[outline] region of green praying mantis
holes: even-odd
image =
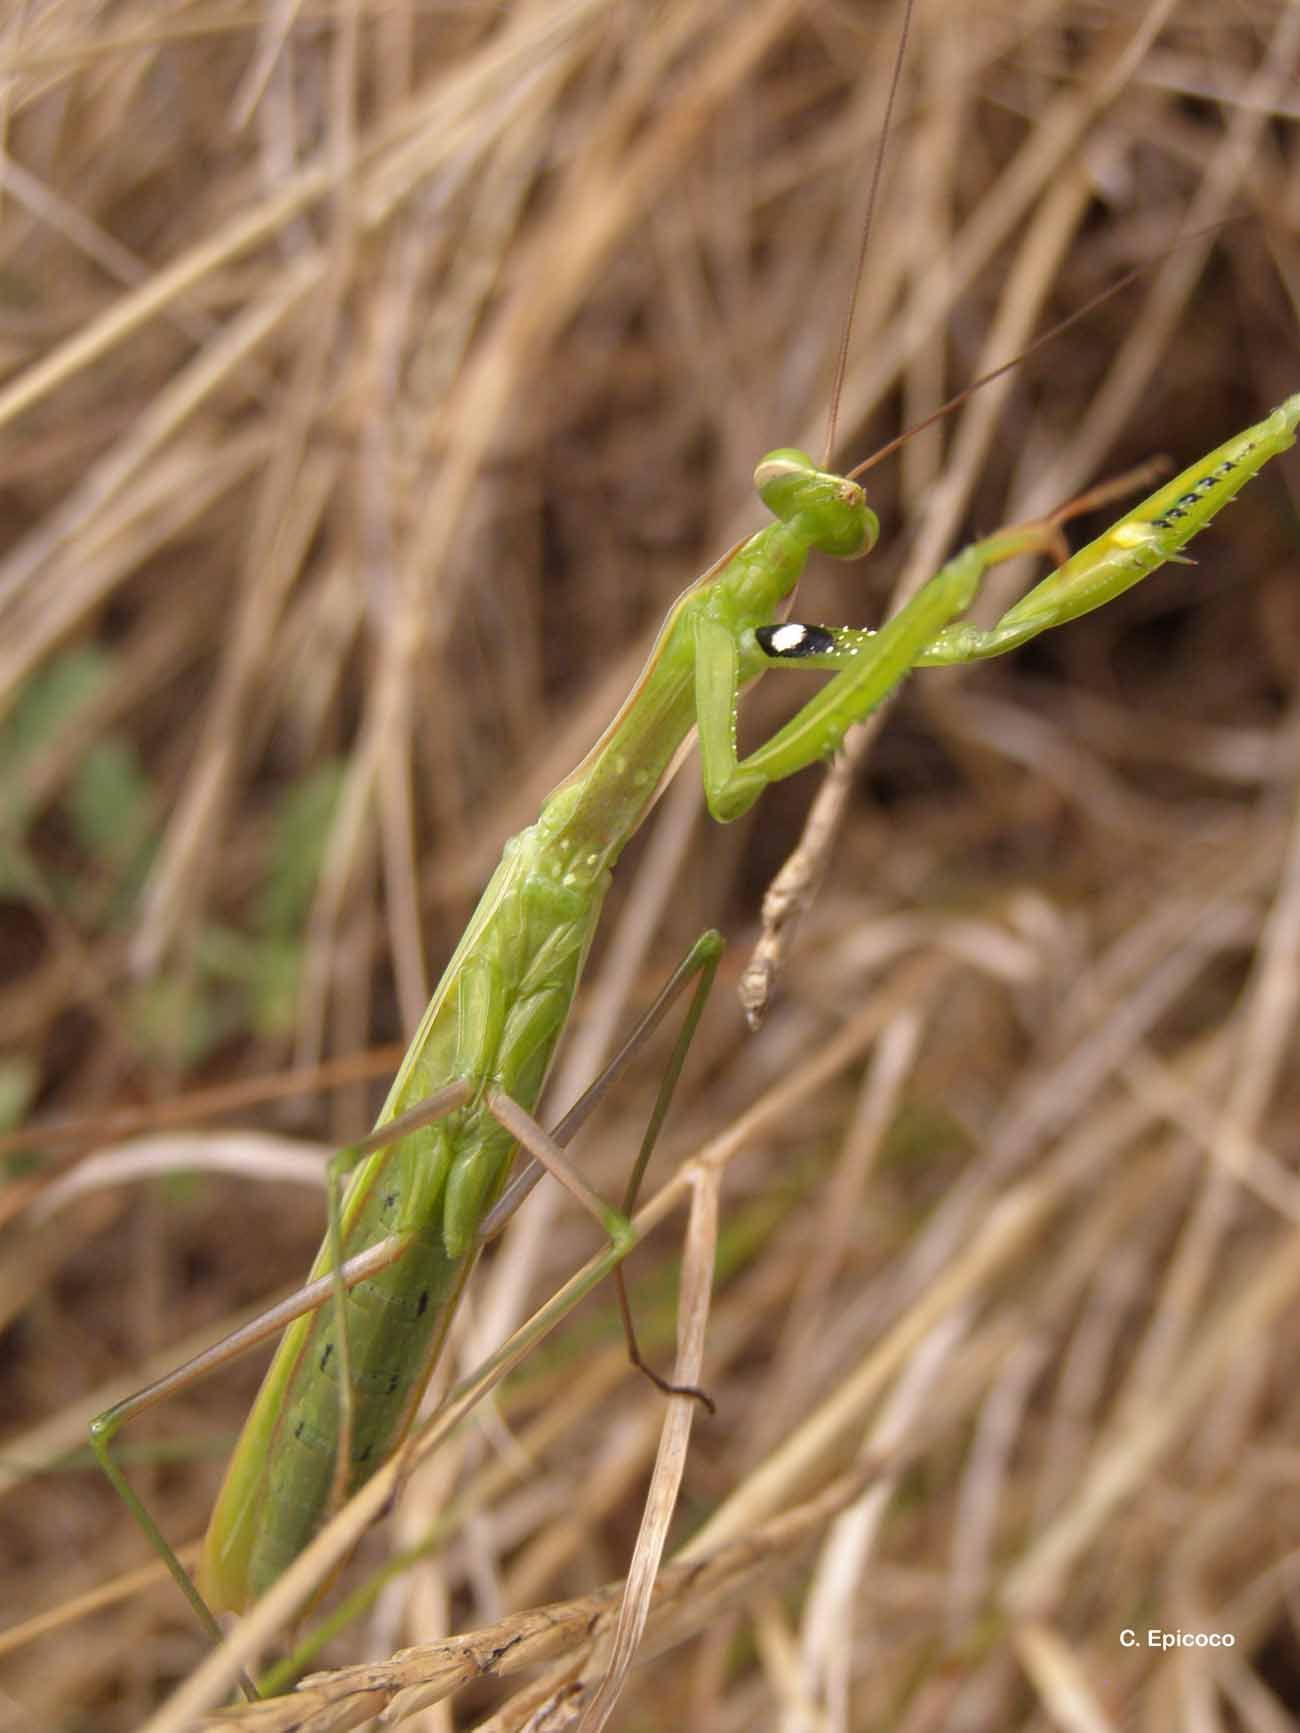
[[[287,1569],[337,1502],[360,1487],[407,1435],[479,1245],[501,1224],[503,1186],[520,1145],[578,1194],[617,1246],[629,1236],[627,1213],[605,1206],[570,1167],[533,1114],[572,1005],[616,860],[650,810],[693,732],[698,735],[705,796],[713,818],[726,823],[746,813],[766,788],[825,758],[913,670],[999,656],[1114,599],[1179,554],[1265,464],[1295,443],[1300,393],[1174,477],[1042,580],[989,630],[963,620],[989,570],[1013,557],[1050,551],[1069,512],[1004,529],[961,550],[878,631],[810,626],[778,618],[812,551],[854,560],[873,548],[879,525],[854,474],[834,475],[794,448],[770,452],[755,471],[756,490],[776,520],[731,550],[676,599],[633,690],[587,757],[547,798],[535,823],[510,841],[423,1016],[370,1138],[335,1160],[332,1194],[350,1169],[353,1177],[313,1268],[304,1314],[287,1327],[234,1453],[204,1543],[199,1587],[205,1607],[245,1610]],[[833,678],[767,741],[742,759],[736,751],[737,709],[742,690],[765,671],[823,669]],[[140,1398],[100,1416],[91,1431],[106,1472],[148,1524],[109,1452],[113,1435]],[[706,933],[677,973],[706,992],[722,942]]]
[[[544,1085],[573,1004],[615,864],[697,736],[705,795],[712,818],[725,824],[747,812],[767,788],[826,758],[914,669],[959,664],[1003,654],[1116,598],[1180,553],[1263,466],[1294,443],[1300,412],[1298,394],[1167,482],[1049,574],[987,630],[964,620],[990,570],[1016,557],[1054,553],[1075,503],[1050,517],[1005,528],[959,551],[880,629],[823,628],[782,618],[811,553],[854,561],[874,547],[880,530],[857,475],[836,475],[792,447],[770,452],[755,469],[755,488],[775,521],[732,548],[674,601],[635,685],[593,749],[545,801],[535,823],[510,840],[428,1005],[371,1135],[332,1163],[328,1232],[229,1464],[205,1540],[196,1589],[112,1459],[111,1442],[125,1419],[158,1395],[161,1385],[101,1415],[91,1427],[96,1454],[211,1632],[218,1635],[212,1609],[246,1610],[284,1574],[332,1512],[396,1452],[411,1427],[478,1251],[518,1201],[523,1185],[506,1186],[517,1149],[560,1178],[598,1221],[617,1251],[630,1243],[629,1214],[639,1178],[721,951],[712,932],[697,941],[649,1016],[655,1021],[692,981],[695,999],[622,1209],[611,1208],[574,1172],[562,1150],[588,1108],[582,1104],[551,1134],[535,1118]],[[824,671],[831,679],[767,740],[741,759],[736,744],[740,695],[760,675],[785,669]]]

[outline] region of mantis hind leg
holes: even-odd
[[[342,1301],[351,1288],[401,1259],[407,1247],[406,1236],[391,1236],[350,1260],[342,1261],[338,1201],[344,1176],[372,1151],[453,1111],[465,1101],[470,1086],[457,1082],[362,1141],[340,1151],[329,1164],[329,1230],[335,1253],[334,1267],[186,1363],[96,1416],[89,1425],[90,1445],[100,1467],[190,1605],[206,1634],[218,1645],[223,1638],[217,1619],[140,1496],[136,1493],[112,1454],[115,1436],[131,1419],[283,1331],[289,1324],[333,1300],[343,1315]],[[258,1695],[245,1675],[240,1684],[251,1701]],[[340,1403],[347,1415],[347,1396]]]
[[[176,1552],[114,1458],[111,1450],[117,1433],[130,1419],[279,1333],[290,1323],[328,1301],[341,1288],[343,1292],[402,1257],[405,1243],[396,1239],[382,1242],[344,1264],[339,1270],[311,1283],[158,1380],[94,1417],[89,1426],[90,1445],[100,1468],[167,1569],[214,1645],[222,1642],[223,1634],[214,1614]],[[257,1699],[257,1691],[246,1675],[241,1674],[241,1687],[250,1701]]]
[[[494,1096],[493,1113],[509,1129],[519,1129],[524,1147],[540,1162],[518,1178],[482,1225],[485,1238],[498,1231],[547,1166],[556,1173],[596,1216],[616,1244],[626,1241],[630,1212],[721,956],[723,940],[712,931],[701,937],[604,1072],[549,1134],[504,1095]],[[341,1255],[340,1201],[343,1180],[366,1156],[462,1107],[474,1086],[463,1081],[452,1084],[358,1142],[339,1151],[329,1164],[329,1237],[334,1256],[331,1270],[175,1370],[95,1417],[90,1426],[90,1444],[100,1466],[214,1643],[222,1641],[221,1627],[182,1562],[114,1458],[112,1445],[120,1429],[137,1415],[283,1331],[287,1325],[333,1300],[343,1321],[343,1299],[353,1286],[401,1259],[408,1245],[404,1236],[395,1236],[344,1262]],[[609,1208],[582,1181],[561,1153],[692,979],[696,990],[661,1087],[620,1212]],[[345,1435],[350,1423],[349,1379],[340,1376],[340,1432]],[[340,1355],[346,1355],[346,1330],[339,1329]],[[241,1684],[251,1700],[257,1693],[247,1678]],[[645,1367],[630,1339],[634,1362]]]

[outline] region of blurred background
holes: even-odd
[[[51,1615],[5,1650],[4,1728],[132,1728],[205,1649],[172,1585],[105,1589],[148,1559],[143,1540],[79,1449],[87,1417],[304,1275],[323,1226],[319,1152],[363,1133],[498,852],[613,715],[672,597],[762,517],[749,476],[769,446],[824,443],[828,394],[901,27],[900,6],[861,0],[252,3],[75,3],[12,8],[0,28],[0,1113],[5,1140],[0,1545],[8,1623]],[[562,1109],[702,928],[721,926],[731,945],[666,1137],[660,1172],[731,1133],[706,1381],[720,1414],[698,1422],[673,1544],[727,1513],[749,1534],[856,1473],[856,1527],[811,1522],[719,1605],[678,1607],[680,1642],[636,1672],[615,1724],[630,1727],[1287,1726],[1300,1698],[1295,1622],[1297,1181],[1297,464],[1283,456],[1191,550],[1133,593],[999,663],[916,676],[873,743],[762,1033],[748,1034],[734,998],[767,883],[795,842],[821,772],[785,784],[725,831],[704,818],[693,763],[623,860],[553,1100]],[[1185,466],[1300,388],[1296,6],[917,0],[865,267],[834,456],[850,465],[1139,266],[1141,276],[866,478],[883,536],[868,563],[813,570],[798,598],[802,618],[871,624],[959,544],[1163,452]],[[663,1400],[624,1369],[612,1302],[603,1290],[517,1377],[357,1560],[351,1580],[424,1532],[452,1486],[493,1473],[491,1504],[314,1663],[343,1665],[594,1589],[627,1569]],[[263,1363],[256,1355],[129,1429],[127,1458],[169,1537],[195,1538]],[[592,1225],[542,1188],[475,1282],[457,1352],[467,1367],[593,1250]],[[582,1139],[584,1170],[618,1196],[659,1076],[650,1053]],[[680,1216],[630,1266],[649,1352],[669,1362]],[[531,1710],[483,1684],[418,1724],[518,1726]],[[806,691],[792,675],[751,694],[744,739],[762,740]],[[1123,1647],[1126,1627],[1232,1631],[1233,1649]],[[979,617],[994,619],[1033,572],[994,578]],[[793,1093],[747,1132],[734,1128],[775,1089]],[[839,1396],[841,1418],[810,1443],[810,1417]],[[790,1463],[741,1506],[760,1462]],[[1070,526],[1075,547],[1124,508]]]

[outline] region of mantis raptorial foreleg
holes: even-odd
[[[950,560],[904,608],[876,632],[832,634],[824,629],[790,624],[759,629],[754,636],[774,668],[798,661],[801,665],[835,670],[837,676],[759,749],[740,762],[736,756],[734,716],[738,684],[738,651],[710,621],[701,622],[697,664],[697,695],[705,786],[711,809],[719,818],[734,818],[745,812],[768,784],[782,780],[836,750],[849,726],[863,718],[893,690],[952,618],[972,604],[983,576],[992,566],[1022,553],[1039,551],[1050,542],[1047,525],[1028,525],[1009,530],[967,548]]]
[[[710,810],[722,820],[744,813],[767,787],[837,749],[848,727],[867,716],[913,667],[950,665],[1001,655],[1052,627],[1079,617],[1120,595],[1166,562],[1182,560],[1181,550],[1268,460],[1293,444],[1300,419],[1300,395],[1295,395],[1263,421],[1235,436],[1142,501],[1114,525],[1050,573],[988,631],[955,619],[973,603],[984,574],[997,565],[1024,554],[1049,552],[1059,544],[1060,524],[1083,507],[1078,501],[1045,519],[1006,528],[960,551],[892,618],[876,631],[783,623],[758,627],[752,636],[765,666],[828,670],[836,676],[763,745],[740,761],[736,748],[736,710],[741,681],[755,666],[744,661],[745,646],[719,622],[702,614],[696,626],[696,694],[704,779]]]

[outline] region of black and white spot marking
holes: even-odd
[[[823,627],[792,622],[786,622],[775,626],[758,628],[755,635],[760,646],[766,654],[775,658],[794,659],[829,653],[835,649],[832,633]]]

